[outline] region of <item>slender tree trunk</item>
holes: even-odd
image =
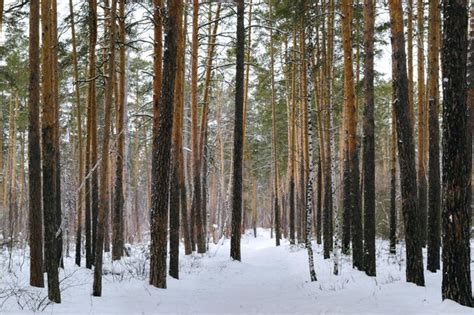
[[[56,236],[57,232],[56,197],[56,175],[57,170],[56,163],[57,153],[54,138],[56,125],[55,122],[55,99],[53,86],[54,82],[52,73],[54,68],[53,65],[52,37],[54,25],[52,21],[52,1],[48,0],[41,1],[41,13],[42,37],[43,41],[42,48],[42,97],[43,101],[42,124],[42,138],[43,164],[42,168],[43,172],[43,191],[50,192],[43,195],[44,237],[45,241],[44,264],[46,268],[48,283],[48,298],[53,302],[60,303],[61,299],[59,285],[58,264],[59,262],[57,258],[58,242]]]
[[[417,185],[418,189],[418,206],[421,243],[423,247],[426,245],[427,227],[427,187],[425,165],[425,155],[426,151],[425,147],[426,139],[426,117],[425,103],[424,60],[424,9],[423,0],[417,0],[417,65],[418,87],[418,170],[417,177],[418,181]]]
[[[344,164],[344,181],[343,188],[344,194],[343,247],[343,252],[348,253],[351,239],[352,237],[353,255],[353,266],[360,270],[364,269],[363,262],[363,247],[362,222],[361,211],[359,201],[359,166],[357,152],[357,115],[355,101],[353,81],[351,28],[352,18],[352,0],[344,0],[342,3],[342,12],[344,59],[344,83],[345,137],[346,146],[344,155],[345,159]]]
[[[439,54],[440,32],[440,14],[439,1],[431,1],[429,5],[429,30],[428,39],[429,43],[428,54],[428,78],[429,76],[428,91],[429,121],[428,127],[429,129],[429,140],[428,191],[428,240],[427,239],[428,250],[427,269],[435,273],[440,267],[440,224],[441,196],[440,170],[439,119]]]
[[[54,136],[54,140],[56,164],[55,182],[56,198],[56,210],[57,244],[56,242],[57,250],[56,254],[60,267],[63,268],[63,254],[62,256],[63,242],[62,215],[61,194],[61,176],[60,141],[59,124],[60,126],[59,117],[59,77],[58,54],[58,44],[57,21],[57,0],[52,0],[51,5],[51,18],[53,26],[51,36],[52,54],[53,52],[52,64],[53,82],[52,86],[53,90],[54,112],[54,124],[55,126],[53,132]]]
[[[198,62],[198,55],[199,41],[198,36],[199,0],[193,0],[192,37],[191,68],[191,137],[193,180],[193,198],[191,208],[191,238],[193,251],[196,250],[196,245],[200,242],[195,238],[199,237],[202,238],[202,236],[196,228],[201,225],[201,212],[196,209],[200,209],[201,199],[201,181],[199,175],[199,153],[198,114]]]
[[[408,84],[406,66],[405,43],[403,29],[403,12],[400,0],[390,0],[389,3],[392,39],[392,60],[393,86],[395,97],[393,104],[395,111],[400,169],[402,201],[402,210],[404,221],[406,241],[406,247],[407,267],[406,272],[407,282],[411,282],[424,287],[423,260],[418,220],[419,216],[417,208],[417,197],[416,176],[413,176],[416,170],[415,161],[415,153],[413,133],[413,129],[410,123],[410,115],[408,97]]]
[[[167,5],[168,11],[166,27],[165,48],[163,59],[163,75],[168,78],[162,82],[160,103],[156,105],[156,97],[154,100],[154,106],[160,107],[159,126],[154,128],[158,132],[153,134],[152,187],[151,214],[151,248],[150,271],[150,284],[160,288],[166,288],[166,271],[167,243],[169,175],[172,130],[173,126],[174,98],[175,79],[177,56],[177,41],[176,30],[178,27],[182,5],[182,1],[168,0]],[[155,11],[155,15],[160,13]]]
[[[133,205],[134,227],[134,239],[136,243],[140,243],[141,241],[140,215],[140,211],[139,198],[140,198],[138,181],[139,171],[139,164],[140,160],[139,158],[140,154],[139,133],[137,130],[135,133],[134,149],[133,150],[135,156],[132,159],[132,172],[131,185],[133,188]]]
[[[332,147],[334,143],[334,132],[332,131],[333,123],[333,114],[332,112],[334,108],[333,95],[333,75],[334,31],[334,0],[329,0],[328,32],[327,47],[327,52],[326,56],[327,60],[325,78],[326,76],[326,85],[327,95],[326,100],[325,131],[325,146],[324,179],[323,232],[324,259],[330,259],[330,253],[333,249],[333,239],[334,235],[333,230],[333,206],[334,208],[333,197],[335,194],[334,183],[335,177],[332,173],[335,165],[335,151]]]
[[[274,66],[274,55],[273,32],[273,23],[272,0],[269,1],[270,17],[270,60],[271,82],[271,97],[272,119],[272,150],[273,172],[273,197],[274,211],[275,221],[274,219],[275,227],[275,232],[276,246],[280,246],[281,232],[280,214],[279,203],[279,192],[278,188],[279,184],[278,175],[279,168],[278,167],[278,160],[276,142],[277,137],[276,124],[276,94],[275,89]]]
[[[95,251],[95,262],[93,288],[93,296],[101,296],[102,292],[102,270],[103,260],[104,234],[104,227],[106,212],[109,208],[109,183],[108,179],[109,171],[109,146],[111,123],[111,115],[113,99],[115,67],[115,31],[116,9],[117,5],[116,0],[112,0],[110,12],[110,24],[108,28],[108,56],[107,75],[105,84],[104,99],[104,123],[102,135],[103,137],[101,157],[100,180],[100,197],[97,234]]]
[[[237,38],[236,49],[236,78],[235,101],[235,111],[234,140],[233,161],[232,194],[232,230],[230,254],[231,258],[241,261],[241,252],[240,247],[242,212],[242,184],[243,136],[243,114],[244,92],[244,65],[245,43],[244,12],[244,0],[237,0],[237,29],[236,34]]]
[[[316,281],[317,279],[314,266],[314,261],[312,245],[312,234],[311,230],[312,226],[313,193],[314,164],[313,159],[313,136],[312,113],[312,97],[305,97],[303,101],[306,106],[306,119],[307,139],[308,141],[307,146],[308,152],[307,161],[309,162],[308,167],[306,192],[305,229],[305,246],[307,250],[310,276],[311,281]],[[312,78],[309,80],[303,80],[310,87],[306,90],[310,92],[308,95],[312,95]],[[303,53],[303,63],[306,58],[306,53]],[[306,67],[304,65],[303,69],[306,73]]]
[[[82,226],[81,222],[82,218],[83,200],[84,196],[83,192],[84,172],[82,134],[82,125],[81,104],[79,84],[79,76],[77,56],[77,51],[75,27],[74,12],[72,0],[69,0],[69,5],[71,20],[72,55],[73,66],[74,70],[74,87],[76,107],[77,133],[78,145],[77,143],[79,165],[78,176],[78,182],[76,190],[76,201],[75,199],[77,213],[76,236],[75,259],[76,265],[80,266],[81,262],[81,248]]]
[[[468,26],[468,9],[466,0],[444,0],[443,5],[443,38],[442,55],[443,85],[443,132],[442,183],[443,204],[442,215],[443,237],[443,249],[442,253],[443,265],[442,299],[450,299],[466,306],[473,306],[470,260],[470,211],[471,169],[472,165],[471,136],[472,131],[469,127],[469,109],[467,105],[466,91],[467,85],[466,78]]]
[[[290,244],[295,244],[295,202],[296,204],[295,195],[295,175],[296,161],[295,157],[296,153],[296,130],[295,126],[296,106],[296,66],[294,60],[291,66],[291,96],[290,119],[289,123],[290,127],[290,143],[289,147],[290,153],[290,160],[289,199],[289,232]],[[296,33],[294,30],[293,35],[293,50],[292,58],[295,59],[296,57],[295,46],[296,48]]]
[[[39,43],[40,17],[40,6],[39,1],[32,1],[30,4],[29,27],[29,80],[28,119],[29,123],[28,136],[28,169],[29,201],[29,235],[30,257],[30,286],[44,287],[43,266],[43,220],[41,202],[42,197],[41,190],[41,167],[40,124],[40,47]],[[3,140],[0,149],[3,153]],[[0,170],[3,166],[1,162]],[[3,128],[1,132],[3,135]]]
[[[112,260],[118,260],[123,256],[124,240],[123,230],[124,222],[124,185],[123,181],[124,169],[124,146],[125,142],[124,131],[124,113],[126,98],[125,100],[126,78],[125,31],[125,0],[120,0],[118,17],[119,23],[119,40],[120,44],[119,57],[119,73],[118,96],[116,108],[117,108],[117,148],[115,172],[115,181],[112,225]]]
[[[182,155],[182,119],[184,108],[183,96],[184,92],[184,52],[183,16],[182,7],[180,5],[178,15],[177,27],[175,30],[177,34],[177,51],[176,80],[174,95],[174,109],[172,137],[172,154],[173,158],[171,162],[170,202],[169,213],[170,234],[169,238],[170,246],[170,258],[169,275],[176,279],[179,279],[179,255],[180,209],[180,196],[181,186],[179,173],[179,169],[185,166],[181,164],[180,151]],[[187,225],[183,228],[187,229]]]
[[[364,163],[363,172],[363,193],[364,215],[364,259],[365,271],[368,276],[376,276],[375,238],[375,149],[374,126],[374,25],[375,21],[374,0],[364,0],[364,20],[365,24],[364,37],[365,57],[364,76],[365,90],[364,95],[365,99],[363,128],[364,132],[363,143],[363,158]]]
[[[87,178],[85,198],[86,198],[85,214],[86,254],[86,267],[90,269],[94,261],[94,244],[93,221],[97,210],[98,186],[96,165],[97,163],[97,154],[96,150],[97,144],[96,132],[97,128],[96,115],[96,88],[95,84],[96,70],[96,57],[97,29],[97,0],[89,0],[88,14],[89,32],[88,80],[89,80],[88,86],[87,115],[88,117],[87,124],[86,168],[85,173]]]
[[[321,156],[319,156],[318,160],[317,177],[316,190],[317,190],[316,194],[317,198],[316,203],[317,203],[316,210],[316,232],[317,244],[322,244],[322,237],[321,239],[322,233],[322,180],[322,167]]]
[[[390,160],[390,206],[389,225],[390,252],[392,254],[396,254],[397,232],[397,220],[396,197],[396,161],[397,163],[396,147],[397,143],[396,142],[396,124],[395,111],[392,107],[392,117],[391,130],[390,145],[391,149]]]

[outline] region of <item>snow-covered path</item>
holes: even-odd
[[[364,273],[353,270],[349,259],[343,260],[341,276],[332,275],[332,263],[322,259],[321,247],[315,245],[317,282],[309,282],[306,250],[297,246],[291,247],[286,241],[277,249],[267,230],[259,230],[257,239],[249,234],[242,239],[242,262],[232,261],[229,257],[229,242],[220,245],[211,245],[209,253],[204,256],[181,257],[180,280],[169,278],[167,290],[158,289],[148,285],[147,278],[140,273],[148,263],[138,248],[134,248],[132,257],[116,265],[106,264],[107,274],[104,278],[103,297],[91,297],[92,272],[84,268],[76,268],[71,258],[66,261],[66,270],[63,274],[63,302],[59,305],[50,305],[45,309],[45,313],[64,314],[145,314],[167,313],[190,314],[204,313],[239,314],[259,313],[282,314],[329,314],[334,313],[371,314],[428,314],[473,314],[473,310],[449,301],[441,302],[441,273],[433,274],[426,272],[426,287],[419,287],[405,282],[403,261],[398,257],[390,257],[384,249],[385,242],[378,243],[377,278],[367,277]],[[18,306],[13,298],[3,305],[2,311],[17,312]],[[26,287],[27,271],[24,265],[17,283]],[[46,290],[38,290],[42,295]]]

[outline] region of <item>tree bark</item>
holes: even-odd
[[[365,90],[364,95],[365,99],[363,128],[364,132],[363,141],[363,158],[364,163],[363,172],[363,194],[364,216],[364,268],[367,275],[372,276],[376,276],[375,238],[375,148],[374,125],[374,25],[375,21],[374,0],[364,0],[364,22],[365,27],[364,34],[365,61],[364,70],[364,78]]]
[[[163,75],[169,79],[162,81],[160,102],[156,105],[156,97],[154,100],[154,105],[160,107],[159,126],[153,129],[158,132],[153,134],[152,171],[151,222],[151,247],[150,270],[150,284],[156,287],[162,288],[166,288],[166,273],[167,243],[169,192],[170,158],[173,122],[175,78],[177,58],[177,38],[176,30],[178,27],[181,9],[183,4],[182,1],[168,0],[167,5],[168,13],[166,21],[166,26],[165,49],[163,59]],[[155,6],[155,14],[159,14],[159,8]]]
[[[403,29],[403,12],[400,0],[390,0],[389,5],[391,26],[392,42],[392,61],[393,87],[395,98],[393,104],[395,112],[398,143],[402,200],[402,210],[404,221],[406,241],[406,253],[407,263],[406,272],[407,282],[412,282],[420,286],[424,286],[423,261],[418,219],[416,177],[415,155],[413,132],[413,128],[410,122],[410,115],[408,97],[408,84],[406,66],[405,43]]]
[[[427,242],[428,248],[427,270],[434,272],[440,269],[440,221],[441,197],[440,176],[439,113],[439,54],[440,32],[440,16],[439,1],[431,1],[429,5],[429,30],[428,39],[429,43],[428,54],[428,81],[429,131],[429,142],[428,189],[428,238]]]
[[[124,226],[124,193],[123,189],[124,161],[124,148],[125,142],[124,131],[124,117],[125,101],[126,77],[125,32],[125,0],[120,0],[118,17],[120,50],[119,51],[119,73],[118,96],[116,108],[117,108],[117,123],[116,127],[117,137],[117,147],[115,171],[115,177],[114,198],[112,224],[112,260],[118,260],[123,256],[124,242],[123,228]]]
[[[74,72],[74,87],[76,107],[77,132],[79,169],[78,172],[78,181],[76,195],[76,209],[77,213],[76,234],[75,261],[76,265],[80,266],[81,262],[81,248],[82,226],[81,219],[82,221],[83,200],[84,196],[83,192],[84,172],[82,134],[82,124],[81,105],[79,83],[79,76],[77,56],[76,34],[75,29],[75,25],[73,4],[72,0],[69,0],[69,4],[71,20],[72,57]]]
[[[29,27],[29,87],[28,110],[29,119],[28,140],[28,165],[29,211],[29,235],[30,257],[30,286],[44,287],[43,266],[43,222],[41,202],[42,197],[41,188],[41,167],[40,124],[40,47],[39,43],[40,15],[40,6],[39,1],[32,1],[30,4]],[[3,151],[3,144],[0,148]],[[0,170],[2,165],[0,163]]]
[[[279,192],[278,188],[279,184],[278,175],[279,170],[278,165],[278,160],[276,142],[277,137],[276,124],[276,94],[275,89],[274,66],[274,57],[273,34],[273,16],[272,7],[273,5],[271,0],[269,0],[270,28],[270,60],[271,82],[271,93],[272,127],[272,150],[273,172],[273,194],[274,214],[275,218],[274,222],[275,228],[275,232],[276,246],[280,246],[281,234],[281,230],[279,202]]]
[[[43,178],[43,191],[50,193],[43,194],[44,238],[45,253],[44,264],[46,268],[48,284],[48,297],[52,302],[59,303],[61,302],[59,283],[57,251],[57,246],[58,242],[56,236],[57,232],[56,197],[56,177],[57,173],[56,161],[57,155],[54,136],[57,126],[55,123],[55,111],[53,69],[53,60],[52,39],[54,24],[52,21],[52,1],[48,0],[41,1],[41,13],[42,37],[43,41],[42,50],[42,97],[43,103],[42,124]]]
[[[341,5],[343,17],[342,21],[344,60],[344,120],[344,133],[346,146],[344,156],[344,175],[343,192],[344,196],[343,223],[343,236],[342,249],[344,253],[348,254],[351,238],[353,249],[353,267],[363,271],[363,236],[361,211],[359,203],[359,166],[357,152],[357,115],[355,101],[353,81],[351,28],[352,18],[352,0],[344,0]]]
[[[184,101],[183,97],[184,93],[184,49],[183,18],[182,5],[178,14],[177,28],[175,30],[177,34],[177,58],[174,100],[174,110],[172,136],[172,154],[173,158],[171,164],[170,203],[169,211],[170,233],[169,239],[170,245],[170,258],[169,275],[176,279],[179,279],[179,260],[180,204],[180,197],[181,185],[179,173],[180,168],[185,166],[181,164],[180,153],[182,156],[182,130],[183,128],[182,119],[184,108]],[[188,229],[186,224],[183,229]]]
[[[244,16],[244,0],[237,0],[237,29],[236,34],[237,38],[236,49],[236,77],[235,100],[235,111],[234,140],[233,161],[232,194],[232,229],[230,255],[235,260],[241,261],[241,252],[240,247],[242,212],[242,188],[243,132],[243,114],[244,92],[244,69],[245,39]]]
[[[418,87],[418,170],[417,177],[418,181],[417,185],[418,189],[418,205],[420,232],[421,243],[423,247],[426,245],[427,229],[427,187],[425,165],[425,156],[426,150],[425,146],[426,140],[426,124],[425,93],[424,70],[424,34],[424,9],[423,0],[417,0],[417,65]]]
[[[93,296],[101,296],[102,292],[102,276],[103,254],[105,230],[104,227],[106,212],[109,208],[109,183],[108,179],[109,171],[109,146],[111,123],[111,116],[114,88],[115,62],[115,32],[117,0],[112,0],[110,12],[110,24],[108,28],[108,56],[107,75],[105,83],[104,100],[104,122],[102,136],[103,136],[101,157],[100,180],[100,198],[97,228],[95,252],[95,262],[93,288]]]
[[[443,38],[442,55],[443,85],[443,125],[442,190],[443,206],[442,210],[443,244],[442,256],[443,264],[442,299],[450,299],[465,306],[473,306],[470,261],[470,207],[469,198],[471,187],[471,171],[472,155],[470,138],[472,131],[469,127],[469,109],[467,105],[466,90],[467,86],[466,82],[468,13],[466,0],[443,0]]]
[[[97,32],[97,0],[89,0],[88,14],[89,30],[89,45],[88,68],[88,75],[87,114],[87,135],[86,158],[86,166],[85,173],[86,179],[85,200],[85,228],[86,240],[85,244],[86,250],[86,268],[91,268],[94,261],[94,242],[93,223],[96,211],[97,211],[98,187],[97,172],[96,168],[97,160],[97,154],[96,150],[97,145],[96,132],[97,128],[96,115],[96,88],[95,84],[96,70],[96,54]]]

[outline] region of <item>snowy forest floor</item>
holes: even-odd
[[[298,246],[291,246],[284,240],[281,247],[274,247],[275,240],[270,238],[270,230],[258,229],[257,239],[249,229],[242,239],[242,262],[232,261],[229,257],[230,240],[218,245],[210,244],[209,252],[205,255],[180,256],[180,281],[168,277],[168,290],[158,289],[148,285],[148,260],[145,245],[131,247],[131,256],[112,264],[108,255],[105,259],[103,289],[103,297],[93,297],[91,293],[93,275],[91,270],[74,265],[73,253],[65,261],[65,270],[61,270],[62,303],[53,305],[47,302],[47,289],[39,289],[28,286],[28,253],[15,250],[11,259],[5,249],[0,256],[0,313],[29,313],[42,310],[49,314],[145,314],[168,313],[191,314],[201,313],[242,314],[256,313],[287,314],[309,313],[314,314],[348,313],[355,314],[473,314],[472,309],[461,306],[451,301],[441,302],[441,272],[435,273],[425,272],[426,287],[419,287],[405,282],[405,256],[400,249],[404,246],[398,245],[398,255],[388,255],[388,242],[377,241],[377,277],[372,278],[352,268],[350,257],[343,257],[340,276],[333,275],[333,260],[324,260],[322,256],[322,246],[314,244],[315,262],[318,281],[310,283],[306,250]]]

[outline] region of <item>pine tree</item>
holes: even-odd
[[[364,20],[365,24],[364,37],[365,56],[364,75],[365,88],[364,95],[365,99],[363,128],[364,132],[363,141],[363,159],[364,163],[363,172],[363,194],[364,216],[364,268],[367,275],[372,276],[376,276],[375,239],[375,150],[374,127],[374,25],[375,21],[374,0],[364,0]]]
[[[28,110],[29,118],[28,143],[29,161],[28,165],[29,209],[29,226],[30,266],[30,285],[44,288],[43,265],[43,222],[41,202],[41,157],[40,134],[40,49],[39,41],[40,17],[39,13],[40,7],[39,1],[32,1],[30,4],[29,27],[29,89]],[[1,146],[0,150],[4,150]]]
[[[359,178],[357,144],[357,118],[353,81],[352,54],[352,43],[351,38],[352,30],[351,26],[352,22],[352,0],[344,0],[341,5],[343,17],[342,22],[343,34],[344,66],[344,138],[345,136],[343,193],[344,197],[343,228],[343,238],[342,249],[344,253],[348,253],[351,239],[353,248],[353,266],[361,270],[363,269],[363,250],[362,219],[359,204]]]
[[[76,109],[77,131],[77,145],[79,165],[78,173],[78,182],[76,194],[76,207],[77,211],[76,232],[75,261],[76,265],[81,266],[82,222],[83,201],[84,197],[83,193],[84,179],[83,143],[82,140],[82,126],[81,103],[79,84],[79,74],[77,56],[77,50],[76,37],[74,13],[73,4],[72,0],[69,0],[69,4],[71,24],[72,57],[74,76],[74,92]]]
[[[402,211],[405,229],[407,266],[406,271],[407,282],[411,282],[424,287],[423,260],[418,220],[419,216],[417,208],[417,192],[415,170],[415,153],[413,133],[413,127],[410,121],[410,114],[408,98],[408,84],[406,64],[405,43],[403,29],[403,12],[400,0],[390,0],[389,4],[392,40],[392,65],[393,87],[395,98],[393,104],[395,114],[399,156],[402,204]]]
[[[180,179],[180,168],[185,166],[181,164],[182,146],[182,138],[184,102],[183,93],[184,95],[184,48],[183,17],[182,7],[181,12],[177,13],[179,18],[176,31],[177,33],[177,64],[175,89],[174,98],[174,109],[172,139],[172,152],[171,171],[170,194],[170,213],[169,217],[170,227],[170,258],[169,275],[179,280],[179,264],[180,220],[180,204],[185,200],[180,200],[182,187]],[[184,234],[188,233],[187,218],[187,212],[181,218],[184,224],[183,228]],[[189,235],[185,236],[185,243]]]
[[[276,142],[277,137],[276,124],[276,101],[275,99],[276,95],[275,89],[274,66],[274,57],[273,34],[273,27],[272,22],[270,22],[270,60],[271,82],[271,94],[272,122],[272,150],[273,172],[273,194],[274,218],[275,216],[274,222],[276,246],[280,246],[281,234],[280,211],[279,205],[278,176],[278,160]],[[272,2],[271,0],[269,2],[270,21],[273,19]]]
[[[178,29],[179,17],[181,10],[183,4],[181,0],[167,0],[167,16],[165,29],[166,33],[165,40],[165,49],[163,59],[163,76],[169,79],[162,81],[161,92],[161,96],[157,105],[155,96],[154,101],[154,105],[160,109],[159,121],[154,116],[154,121],[159,123],[158,127],[154,126],[153,142],[152,163],[152,185],[151,208],[151,246],[150,269],[150,284],[160,288],[166,288],[166,270],[167,244],[168,212],[169,170],[170,164],[171,142],[173,124],[175,79],[177,56],[177,42],[176,29]],[[155,14],[160,14],[160,8],[155,5]]]
[[[112,0],[109,16],[110,18],[110,23],[107,36],[108,46],[107,76],[106,78],[104,96],[104,121],[102,133],[102,149],[101,156],[99,204],[99,211],[98,216],[96,238],[94,269],[93,296],[102,296],[102,276],[103,254],[105,231],[105,221],[106,211],[109,211],[109,184],[108,180],[109,172],[109,146],[111,123],[111,115],[114,87],[115,63],[115,32],[117,0]]]
[[[56,168],[57,148],[54,143],[55,129],[57,126],[55,123],[55,98],[53,86],[54,82],[52,73],[53,69],[53,62],[52,39],[54,32],[54,24],[52,21],[52,1],[45,0],[41,2],[42,46],[42,99],[43,103],[42,122],[42,134],[43,182],[42,186],[44,191],[51,192],[43,194],[44,239],[44,264],[46,268],[48,283],[48,298],[55,303],[60,303],[61,299],[59,285],[57,250],[58,250],[56,235],[58,231],[57,228],[56,204],[57,200],[56,195],[56,178],[57,166]]]
[[[124,116],[126,97],[125,91],[126,87],[126,66],[125,17],[125,0],[119,0],[119,13],[118,17],[119,23],[119,40],[120,44],[119,57],[119,69],[118,100],[116,100],[117,116],[116,128],[117,130],[117,149],[115,171],[115,181],[113,210],[112,221],[112,259],[117,260],[122,257],[124,245],[124,237],[123,233],[124,223],[124,193],[123,189],[124,165],[124,149],[125,143]]]
[[[450,299],[466,306],[473,306],[470,261],[470,201],[471,179],[472,155],[470,138],[472,131],[469,127],[469,110],[467,106],[466,89],[467,42],[468,16],[467,1],[463,0],[452,1],[444,0],[442,9],[444,18],[443,23],[442,69],[443,73],[443,125],[442,192],[443,204],[442,208],[443,246],[442,254],[443,266],[442,299]]]
[[[428,68],[428,93],[429,121],[428,125],[429,131],[429,139],[428,192],[428,240],[427,238],[428,252],[427,269],[435,273],[440,267],[440,217],[441,197],[440,177],[439,116],[439,54],[440,32],[440,16],[439,1],[431,1],[429,5],[429,29]]]
[[[245,39],[244,16],[244,0],[237,0],[237,29],[236,33],[237,37],[236,50],[236,76],[235,99],[235,109],[234,140],[233,161],[232,194],[232,229],[230,255],[233,259],[240,261],[241,257],[240,241],[241,235],[242,207],[242,188],[243,132],[243,113],[244,91],[244,61]]]
[[[423,247],[425,246],[427,233],[427,189],[425,165],[425,155],[426,151],[425,144],[427,126],[426,125],[425,93],[424,70],[424,9],[423,0],[417,0],[417,54],[418,98],[418,162],[417,177],[418,181],[417,185],[418,189],[418,206],[420,230],[420,240]]]

